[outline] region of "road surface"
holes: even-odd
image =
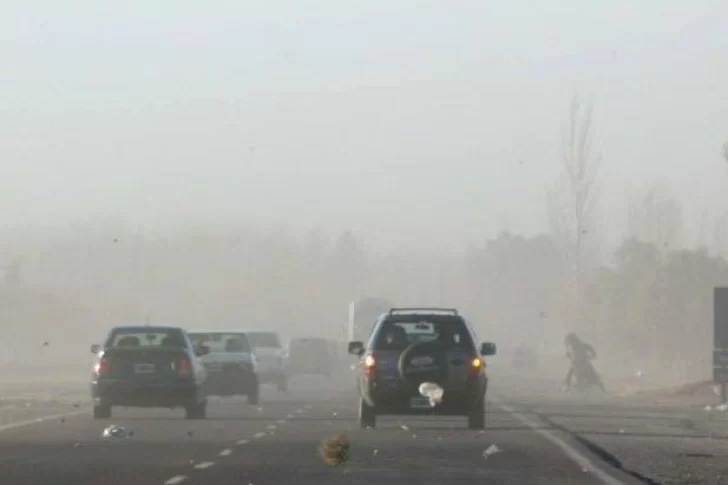
[[[211,399],[206,421],[185,421],[181,410],[118,410],[110,420],[93,420],[85,404],[55,401],[25,406],[10,400],[0,401],[0,484],[113,485],[213,484],[217,485],[356,484],[546,484],[723,483],[706,463],[720,463],[726,447],[720,437],[692,436],[704,432],[681,422],[673,411],[658,412],[643,405],[622,406],[598,401],[528,396],[492,385],[486,432],[468,431],[464,418],[404,417],[380,417],[377,430],[359,430],[356,421],[356,402],[351,382],[335,385],[313,378],[293,384],[288,394],[265,388],[260,406],[249,406],[243,398]],[[352,445],[350,461],[337,467],[324,464],[317,455],[320,442],[328,435],[347,431]],[[701,456],[685,457],[673,472],[664,466],[664,455],[644,450],[694,439],[703,441]],[[102,430],[113,423],[135,431],[130,439],[106,441],[101,438]],[[710,475],[710,480],[697,481],[701,469]],[[620,454],[636,459],[626,468]],[[662,473],[675,473],[674,477],[658,476]],[[661,479],[641,474],[646,471]]]

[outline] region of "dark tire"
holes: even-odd
[[[475,430],[483,430],[485,427],[485,399],[483,396],[477,403],[473,405],[467,417],[468,419],[468,428]]]
[[[361,429],[372,428],[376,428],[376,412],[375,408],[369,405],[364,399],[360,399],[359,412],[359,421]]]
[[[206,412],[207,400],[186,406],[185,410],[186,412],[186,419],[191,420],[200,420],[206,418]]]
[[[258,405],[259,403],[259,386],[257,383],[255,386],[251,388],[247,394],[247,400],[248,404],[253,405]]]
[[[93,410],[93,415],[94,419],[106,419],[111,418],[112,414],[111,405],[106,405],[101,404],[99,405],[94,405]]]

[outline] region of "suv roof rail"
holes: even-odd
[[[423,307],[416,307],[414,308],[393,308],[388,311],[390,315],[397,313],[447,313],[455,315],[459,315],[457,309],[449,308]]]

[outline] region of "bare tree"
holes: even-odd
[[[575,293],[578,302],[580,298],[585,263],[584,256],[587,238],[594,238],[594,216],[598,195],[597,176],[602,160],[601,154],[595,147],[592,113],[592,106],[583,104],[577,94],[572,98],[563,142],[562,153],[563,175],[561,183],[551,192],[549,198],[552,228],[567,249],[566,255],[568,264],[573,268]]]

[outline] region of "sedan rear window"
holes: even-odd
[[[447,348],[472,348],[474,344],[465,325],[460,321],[452,322],[436,321],[432,322],[423,320],[418,322],[406,321],[407,322],[390,321],[383,323],[378,331],[374,347],[378,350],[403,350],[414,342],[433,341],[438,341]]]

